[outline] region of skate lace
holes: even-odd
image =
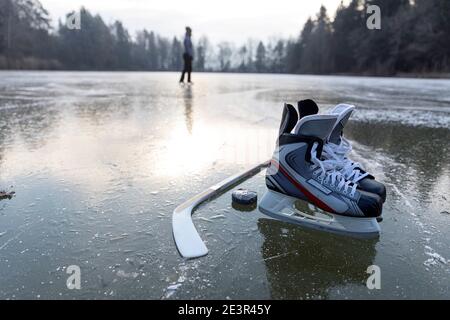
[[[328,143],[324,145],[323,153],[324,157],[329,160],[333,160],[336,165],[336,169],[340,171],[347,179],[355,183],[367,177],[370,174],[361,172],[360,168],[362,168],[361,164],[352,162],[348,157],[348,154],[352,151],[352,147],[350,142],[344,138],[341,138],[341,143],[338,145],[332,143]]]
[[[339,161],[332,159],[320,160],[317,156],[318,143],[314,143],[314,144],[311,150],[311,161],[313,162],[313,166],[311,168],[313,170],[313,175],[317,176],[321,184],[327,184],[333,186],[336,190],[341,191],[345,194],[348,194],[353,197],[356,191],[357,185],[351,181],[346,179],[342,172],[336,170],[336,163]]]

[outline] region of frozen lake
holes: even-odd
[[[150,299],[276,299],[427,298],[450,299],[450,80],[401,79],[275,75],[195,74],[193,86],[179,86],[176,73],[138,73],[0,72],[0,190],[15,190],[12,200],[0,200],[0,299],[105,299],[129,298]],[[171,219],[173,209],[188,198],[248,166],[270,158],[273,148],[284,102],[314,98],[324,110],[342,102],[356,104],[357,109],[345,133],[354,145],[353,156],[388,187],[388,198],[384,208],[381,237],[374,240],[360,240],[311,231],[270,219],[257,211],[243,212],[233,209],[229,192],[199,208],[194,215],[194,222],[210,251],[209,256],[185,262],[178,254],[172,238]],[[68,290],[66,267],[77,264],[81,269],[82,290]],[[381,291],[366,288],[367,269],[372,264],[381,268]],[[265,191],[263,173],[243,184],[261,194]]]

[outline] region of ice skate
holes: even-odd
[[[357,184],[359,189],[379,195],[385,203],[386,197],[386,188],[383,184],[375,180],[375,177],[364,170],[363,166],[359,163],[352,161],[349,157],[352,147],[350,142],[343,137],[343,130],[355,108],[354,106],[346,104],[339,104],[328,113],[338,116],[337,120],[330,134],[327,139],[323,149],[323,157],[328,160],[334,160],[337,169],[349,180]],[[303,100],[298,103],[298,107],[301,118],[310,115],[318,114],[319,109],[316,103],[311,100]]]
[[[383,202],[380,196],[357,188],[357,184],[345,178],[341,171],[336,169],[336,161],[322,158],[322,151],[339,118],[338,114],[316,115],[312,109],[300,108],[300,120],[294,107],[290,105],[285,105],[276,149],[266,175],[266,183],[268,190],[261,201],[259,207],[260,211],[275,218],[317,229],[360,236],[374,236],[379,234],[380,229],[376,218],[381,215]],[[305,200],[323,211],[323,214],[313,215],[304,213],[296,209],[295,202]]]

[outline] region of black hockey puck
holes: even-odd
[[[232,192],[232,199],[233,203],[241,205],[251,205],[256,203],[257,201],[257,193],[253,191],[251,191],[244,189],[239,189]]]

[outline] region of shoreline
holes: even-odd
[[[319,74],[311,74],[307,73],[303,74],[293,73],[276,73],[264,72],[266,73],[247,72],[229,71],[225,72],[221,71],[206,70],[204,71],[197,71],[194,73],[203,74],[201,73],[234,74],[248,74],[271,75],[288,75],[311,76],[331,76],[354,77],[392,78],[422,79],[450,79],[450,73],[438,73],[434,72],[424,73],[399,73],[391,75],[385,75],[366,73],[341,73]],[[115,73],[126,72],[132,73],[137,72],[147,72],[151,73],[155,72],[166,73],[176,73],[181,71],[175,70],[129,70],[131,69],[123,70],[98,70],[76,69],[0,69],[0,72],[87,72],[100,72],[98,73],[107,72]]]

